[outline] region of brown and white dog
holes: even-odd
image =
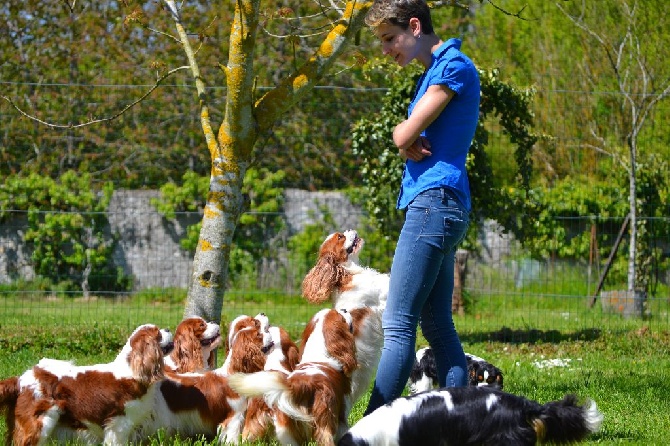
[[[274,341],[269,330],[270,326],[268,317],[264,313],[260,313],[254,317],[243,315],[238,316],[230,323],[226,343],[227,356],[223,364],[217,371],[224,376],[248,369],[258,370],[262,370],[265,365],[267,356],[274,346]]]
[[[321,304],[331,299],[334,308],[348,310],[352,316],[356,343],[358,367],[352,377],[352,388],[351,395],[352,405],[367,392],[378,364],[383,344],[383,332],[381,326],[381,316],[386,304],[389,285],[389,275],[359,264],[359,255],[364,244],[364,239],[360,238],[355,230],[331,233],[321,245],[317,262],[304,279],[302,285],[302,294],[311,303]]]
[[[194,316],[185,319],[180,322],[175,331],[174,338],[174,349],[165,360],[167,371],[178,373],[201,372],[215,368],[214,360],[215,356],[213,352],[221,343],[220,329],[219,325],[213,322],[207,322],[202,318],[198,316]]]
[[[302,283],[302,294],[311,303],[321,304],[331,299],[334,308],[341,308],[349,310],[362,307],[368,307],[383,311],[388,293],[389,281],[389,275],[359,264],[359,255],[364,243],[355,230],[349,230],[342,232],[336,232],[327,236],[319,250],[317,262],[307,274]]]
[[[267,326],[267,317],[261,314],[255,318],[244,315],[236,318],[230,325],[228,337],[228,354],[224,363],[220,368],[202,373],[167,374],[167,378],[156,385],[157,389],[151,410],[153,416],[144,419],[143,423],[135,429],[135,436],[131,440],[140,442],[150,436],[162,431],[167,438],[175,436],[183,437],[202,436],[212,439],[218,436],[221,443],[238,443],[241,435],[247,404],[247,398],[239,395],[228,386],[228,374],[240,372],[249,373],[263,370],[267,353],[273,345]]]
[[[276,432],[281,426],[292,422],[288,417],[273,408],[269,407],[262,397],[249,398],[242,435],[242,440],[251,443],[264,440],[269,443],[276,438]],[[274,344],[268,353],[264,367],[264,371],[276,371],[287,375],[292,372],[300,361],[300,353],[298,348],[291,338],[289,334],[283,327],[269,325],[268,330]]]
[[[127,443],[127,425],[141,418],[150,416],[150,402],[153,398],[152,391],[154,384],[163,378],[165,349],[172,345],[172,335],[166,330],[160,330],[156,325],[146,324],[135,329],[114,361],[110,363],[76,367],[72,362],[45,358],[18,378],[18,395],[8,433],[15,445],[40,445],[53,440],[61,442],[74,440],[82,443],[119,445]]]
[[[301,360],[292,372],[287,375],[280,371],[266,371],[250,374],[234,374],[229,377],[229,385],[241,395],[252,396],[263,395],[268,405],[274,409],[277,416],[275,422],[277,440],[282,444],[303,444],[313,439],[320,445],[334,445],[336,440],[347,431],[348,397],[351,391],[351,376],[356,367],[356,348],[353,331],[351,314],[345,310],[323,309],[316,313],[305,328],[300,346]]]

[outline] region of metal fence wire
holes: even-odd
[[[147,203],[158,192],[140,191],[135,194],[125,191],[114,198],[107,216],[107,226],[99,229],[101,237],[95,240],[74,234],[46,254],[42,251],[36,256],[36,244],[27,240],[30,224],[25,212],[8,212],[0,227],[0,324],[6,329],[53,324],[84,325],[92,322],[134,325],[136,321],[147,320],[173,325],[181,318],[192,269],[192,254],[179,246],[188,225],[200,221],[199,213],[179,213],[173,221],[163,217]],[[648,290],[643,293],[627,293],[625,267],[627,250],[620,247],[612,257],[614,245],[579,258],[561,259],[556,258],[534,259],[515,240],[491,221],[485,224],[479,239],[480,250],[468,253],[461,266],[463,308],[456,321],[463,336],[510,339],[533,332],[540,336],[561,337],[568,333],[578,336],[595,329],[605,329],[613,322],[619,328],[623,319],[634,326],[641,324],[661,330],[670,330],[668,279],[670,275],[666,262],[670,240],[657,240],[660,253],[652,267]],[[291,238],[320,216],[308,211],[290,213],[290,206],[279,216],[286,221],[286,233],[266,241],[274,246],[272,257],[255,259],[252,268],[231,273],[224,298],[224,321],[241,314],[284,312],[284,323],[298,333],[311,307],[300,298],[300,282],[316,257],[316,251],[299,258],[292,250]],[[80,242],[95,248],[104,245],[109,248],[107,262],[91,265],[84,256],[80,264],[57,261],[58,257],[71,259]],[[334,230],[359,225],[358,230],[364,238],[367,230],[357,219],[364,215],[331,201]],[[589,219],[572,218],[562,222],[577,233],[589,227]],[[324,198],[323,194],[302,192],[299,196],[300,203],[313,202],[316,209]],[[611,219],[609,233],[600,235],[603,239],[616,240],[623,219]],[[49,271],[40,270],[40,265],[50,255]],[[360,257],[363,263],[371,261],[365,250]],[[393,251],[380,254],[392,258]]]

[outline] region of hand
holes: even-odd
[[[421,161],[424,157],[432,155],[430,143],[427,138],[423,136],[419,136],[409,147],[403,150],[401,148],[400,153],[401,157],[406,160],[409,159],[416,162]]]

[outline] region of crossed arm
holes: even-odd
[[[455,95],[454,91],[443,85],[431,85],[417,103],[414,108],[411,114],[407,119],[396,126],[393,132],[393,141],[398,148],[400,156],[405,160],[410,159],[414,161],[419,161],[425,157],[431,155],[430,146],[430,142],[424,137],[420,135],[440,114]]]

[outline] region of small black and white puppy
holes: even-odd
[[[433,351],[430,347],[426,347],[417,350],[415,360],[410,373],[409,381],[410,393],[413,394],[439,387],[435,359]],[[482,358],[466,353],[466,357],[468,369],[468,385],[473,386],[487,386],[502,390],[503,388],[503,374],[500,369]]]
[[[430,446],[496,446],[500,445],[533,446],[539,443],[568,444],[582,440],[590,434],[599,431],[603,417],[591,399],[580,406],[575,395],[566,395],[562,401],[554,401],[543,404],[489,387],[469,387],[438,389],[400,398],[376,410],[356,423],[338,442],[338,446],[363,446],[386,445],[411,446],[415,445]]]

